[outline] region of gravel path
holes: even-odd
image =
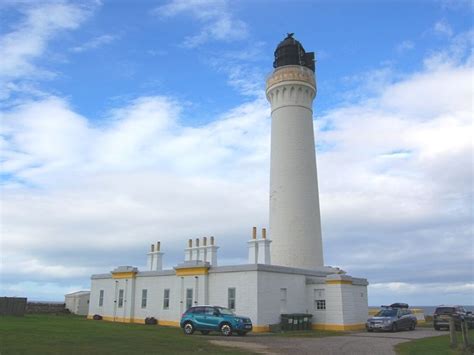
[[[297,354],[328,355],[365,355],[369,354],[388,355],[395,355],[394,345],[411,340],[441,335],[445,333],[429,329],[424,328],[419,328],[414,331],[403,331],[395,333],[380,333],[355,332],[342,336],[334,336],[319,338],[289,338],[276,336],[254,335],[243,338],[239,337],[223,338],[225,337],[214,337],[210,341],[217,345],[228,346],[238,348],[252,352],[262,354],[289,354],[293,355]]]

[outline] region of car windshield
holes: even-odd
[[[397,315],[397,310],[395,309],[384,309],[380,311],[376,314],[376,316],[381,317],[392,317]]]
[[[221,314],[228,315],[234,315],[234,312],[231,310],[227,308],[219,307],[217,307],[217,308]]]
[[[455,313],[455,308],[453,307],[439,307],[435,310],[435,314],[442,315],[451,314]]]

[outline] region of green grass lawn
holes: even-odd
[[[474,350],[474,347],[471,345],[471,350],[463,351],[461,347],[462,341],[462,337],[460,332],[457,332],[458,348],[456,349],[450,349],[450,340],[448,332],[441,332],[446,334],[435,337],[419,339],[399,344],[394,347],[398,355],[416,355],[420,354],[439,355],[449,355],[472,354]],[[474,330],[470,329],[469,331],[470,345],[474,343]]]
[[[1,355],[16,354],[150,354],[189,354],[199,352],[207,354],[242,354],[239,350],[212,345],[202,336],[185,336],[180,329],[171,327],[151,326],[136,324],[127,324],[88,320],[83,317],[68,315],[27,315],[23,317],[0,317],[0,351]]]

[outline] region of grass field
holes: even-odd
[[[458,349],[450,349],[450,340],[448,332],[440,332],[442,335],[436,337],[419,339],[399,344],[394,347],[398,355],[416,355],[420,354],[439,355],[450,355],[473,354],[474,346],[471,345],[471,349],[463,351],[461,347],[462,339],[461,333],[457,331]],[[474,344],[474,330],[470,329],[469,332],[470,344]]]
[[[87,320],[83,317],[68,315],[28,315],[23,317],[0,317],[0,351],[1,355],[16,354],[147,354],[153,353],[168,354],[188,354],[200,352],[207,354],[243,354],[237,350],[209,344],[204,336],[185,336],[179,328],[117,323]]]

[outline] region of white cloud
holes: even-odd
[[[454,33],[452,27],[451,29],[451,25],[445,20],[441,20],[437,22],[436,22],[433,28],[434,33],[440,36],[444,36],[451,37],[453,34]]]
[[[61,31],[76,29],[84,20],[88,14],[86,10],[76,5],[59,2],[47,2],[39,4],[24,7],[18,6],[24,16],[23,20],[9,32],[4,35],[0,38],[0,76],[12,78],[28,75],[34,75],[38,70],[32,61],[41,56],[46,50],[47,42]]]
[[[76,46],[72,48],[71,49],[72,52],[80,53],[85,51],[98,48],[111,43],[117,39],[117,36],[107,34],[99,36],[95,37],[79,46]]]
[[[210,40],[231,41],[245,39],[248,35],[248,27],[246,23],[241,20],[236,18],[230,11],[228,2],[224,0],[198,0],[194,1],[178,0],[172,0],[172,1],[153,10],[154,15],[164,18],[177,16],[183,14],[188,14],[198,21],[202,26],[197,34],[186,37],[183,43],[185,47],[193,48],[201,45]]]
[[[405,40],[398,44],[395,49],[399,53],[403,53],[407,51],[411,50],[415,48],[415,46],[414,42],[409,40]]]
[[[30,88],[27,93],[31,94],[39,91],[44,94],[31,84],[31,80],[55,77],[55,73],[37,64],[37,60],[43,56],[47,50],[48,42],[57,37],[63,32],[76,29],[90,14],[94,6],[72,4],[60,1],[37,2],[12,3],[16,10],[20,12],[22,16],[20,21],[7,32],[0,36],[0,100],[9,98],[12,92],[24,92],[25,85]]]

